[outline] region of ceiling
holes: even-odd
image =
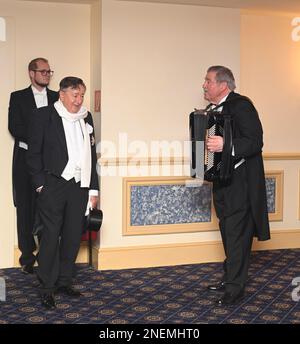
[[[65,3],[82,4],[93,4],[91,3],[98,1],[96,0],[17,0],[20,1],[25,1],[38,2],[42,2],[59,3]]]
[[[214,7],[237,8],[255,10],[267,11],[290,12],[300,12],[300,0],[151,0],[151,2],[163,2],[168,3],[187,4],[207,6]],[[141,2],[150,2],[147,0],[134,0]]]
[[[300,13],[300,0],[134,0],[132,1],[141,2],[166,3],[198,5],[214,7],[237,8],[252,10],[267,11],[283,12]],[[24,1],[30,1],[72,3],[77,3],[90,4],[97,0],[21,0]],[[127,0],[117,0],[120,1],[129,1]]]

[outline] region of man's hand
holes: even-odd
[[[212,136],[208,138],[206,143],[208,151],[211,152],[222,152],[223,148],[223,138],[220,136]]]
[[[91,208],[96,209],[97,207],[99,197],[97,196],[90,196],[89,200]]]

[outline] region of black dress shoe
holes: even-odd
[[[223,296],[219,299],[217,300],[217,304],[220,305],[232,305],[236,304],[240,301],[241,301],[244,296],[244,292],[243,290],[237,293],[225,292]]]
[[[83,295],[81,293],[70,286],[59,286],[61,287],[57,287],[56,292],[57,293],[61,293],[71,297],[79,297]]]
[[[22,265],[21,267],[21,271],[25,274],[32,274],[34,273],[33,266],[32,264],[25,264],[27,265]]]
[[[41,297],[41,302],[42,306],[43,306],[47,309],[49,309],[56,308],[56,304],[55,301],[54,296],[51,292],[50,294],[42,294]]]
[[[220,283],[215,285],[209,285],[207,288],[208,290],[213,291],[225,291],[225,283],[223,282]]]

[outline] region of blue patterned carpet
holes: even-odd
[[[83,264],[77,266],[78,271],[74,284],[83,294],[81,298],[72,300],[64,296],[57,296],[57,310],[45,311],[40,305],[36,280],[34,276],[22,274],[18,268],[0,270],[0,277],[4,277],[6,284],[6,301],[0,301],[0,324],[117,324],[270,324],[300,324],[300,301],[293,301],[292,294],[300,296],[300,292],[295,291],[296,286],[292,286],[292,280],[300,275],[300,249],[286,250],[260,251],[252,253],[248,284],[245,299],[238,305],[227,307],[221,307],[214,304],[218,294],[206,290],[207,285],[218,281],[222,274],[222,263],[214,263],[153,268],[105,271],[96,271]]]

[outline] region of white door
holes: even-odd
[[[14,90],[15,82],[15,41],[14,22],[12,18],[2,17],[0,13],[0,97],[0,268],[12,267],[14,264],[14,252],[16,227],[15,212],[12,197],[12,162],[13,140],[8,131],[8,106],[10,93]]]

